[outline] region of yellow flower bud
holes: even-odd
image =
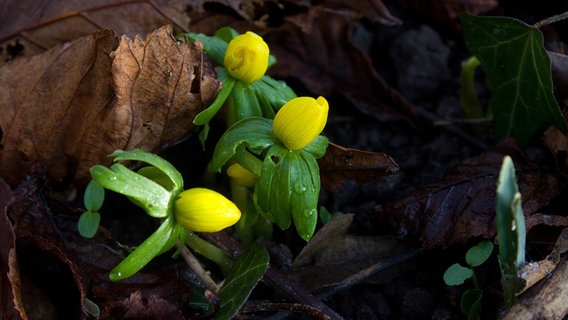
[[[290,150],[297,150],[303,148],[314,140],[323,130],[327,121],[328,110],[329,108],[327,100],[321,96],[316,99],[309,97],[297,97],[287,102],[277,113],[274,119],[273,128],[274,135]]]
[[[229,42],[225,54],[224,63],[225,67],[231,76],[247,83],[251,83],[261,78],[265,73],[268,67],[269,54],[269,50],[268,46],[261,37],[254,33],[249,31],[236,37]]]
[[[185,228],[192,231],[201,232],[217,232],[234,224],[240,219],[241,213],[234,203],[219,193],[209,189],[203,188],[192,188],[181,192],[174,204],[175,216],[177,222]]]
[[[229,175],[233,181],[239,185],[249,188],[254,187],[259,177],[254,174],[243,167],[237,163],[233,163],[227,170],[227,175]]]

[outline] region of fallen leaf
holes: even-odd
[[[326,189],[332,192],[337,192],[345,180],[352,180],[361,183],[373,181],[378,179],[383,176],[392,175],[398,172],[399,166],[391,157],[383,153],[377,153],[343,147],[333,143],[330,143],[325,155],[317,161],[320,167],[322,184]]]
[[[61,2],[53,1],[7,1],[0,12],[0,46],[5,50],[0,50],[5,54],[10,47],[14,51],[20,51],[19,55],[29,56],[40,53],[58,44],[91,34],[103,29],[113,29],[120,35],[125,34],[133,38],[138,34],[145,35],[162,26],[170,24],[175,26],[176,33],[185,31],[190,21],[185,10],[193,5],[196,1],[146,1],[106,0],[96,2],[74,1]],[[7,60],[3,59],[1,63]]]
[[[172,263],[163,268],[145,269],[129,279],[113,283],[109,278],[109,273],[128,253],[119,248],[116,240],[110,237],[108,231],[102,226],[93,240],[80,237],[77,230],[78,213],[63,204],[48,199],[46,195],[45,180],[45,170],[43,166],[33,166],[32,173],[13,192],[6,211],[14,224],[15,235],[19,241],[28,243],[39,252],[47,252],[69,268],[73,284],[64,283],[67,279],[57,278],[61,287],[76,287],[80,296],[73,303],[73,299],[65,302],[65,310],[86,319],[87,297],[100,307],[101,314],[115,310],[129,310],[132,304],[136,305],[133,300],[128,300],[134,293],[147,300],[158,296],[160,303],[167,302],[175,307],[163,306],[163,310],[170,309],[181,310],[191,294],[191,290],[179,277],[180,273],[174,260],[168,260]],[[48,272],[53,265],[40,262],[33,266],[34,273]],[[14,272],[18,274],[17,267]]]
[[[406,198],[377,206],[376,215],[391,217],[398,228],[398,234],[402,237],[417,237],[424,247],[440,246],[445,247],[455,244],[462,244],[475,237],[492,238],[496,235],[495,212],[496,183],[503,157],[507,154],[512,157],[515,165],[524,213],[528,218],[545,205],[561,191],[560,180],[557,175],[541,170],[527,162],[522,153],[511,139],[506,139],[494,148],[487,151],[478,156],[464,160],[455,168],[436,186],[424,188]]]
[[[312,93],[325,96],[337,93],[345,97],[364,114],[373,116],[381,121],[388,121],[414,118],[416,114],[414,107],[403,97],[386,83],[374,68],[371,58],[353,43],[352,36],[357,17],[349,13],[332,11],[324,7],[315,6],[310,8],[305,12],[286,17],[282,26],[267,31],[264,37],[270,45],[271,51],[279,61],[269,72],[275,77],[282,79],[297,79]]]
[[[458,19],[463,13],[468,12],[472,14],[478,14],[485,13],[494,9],[500,4],[495,0],[432,0],[419,2],[410,0],[399,0],[398,2],[405,7],[410,9],[417,13],[422,17],[427,17],[456,31],[461,29],[461,25],[458,20]]]
[[[307,288],[314,290],[328,284],[337,283],[358,272],[374,264],[379,260],[401,252],[405,247],[394,238],[387,236],[357,236],[348,234],[348,228],[352,225],[354,214],[345,214],[331,220],[320,229],[302,250],[294,260],[291,269],[286,272],[291,276],[301,281]]]
[[[8,184],[0,178],[0,271],[0,283],[2,287],[2,293],[0,296],[0,319],[27,319],[27,315],[23,306],[21,294],[21,284],[15,248],[15,235],[13,230],[13,226],[7,214],[6,209],[11,197],[12,192]]]
[[[191,134],[193,117],[217,94],[220,84],[214,77],[214,73],[199,44],[188,45],[174,40],[171,25],[155,30],[145,41],[138,37],[133,40],[123,36],[118,46],[112,30],[102,31],[56,47],[36,56],[14,60],[0,69],[0,103],[6,107],[0,117],[0,126],[2,150],[0,154],[0,175],[12,185],[16,185],[33,163],[40,162],[49,166],[49,180],[54,186],[83,185],[89,180],[89,168],[96,164],[109,164],[108,154],[117,149],[141,148],[151,152],[158,152],[169,146],[186,138]]]

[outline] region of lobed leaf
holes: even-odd
[[[542,34],[538,29],[513,18],[499,17],[478,17],[464,13],[461,19],[465,29],[465,41],[471,53],[477,57],[487,74],[492,95],[489,106],[493,113],[496,127],[496,133],[499,138],[510,136],[516,138],[520,144],[525,144],[543,124],[551,124],[566,132],[566,124],[554,95],[552,81],[550,60],[544,48]]]

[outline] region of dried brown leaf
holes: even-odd
[[[477,237],[492,238],[496,235],[495,212],[495,193],[498,175],[504,155],[509,154],[514,160],[524,213],[528,218],[545,205],[561,191],[560,179],[557,175],[541,170],[527,162],[512,140],[506,139],[495,148],[489,150],[478,156],[464,160],[445,177],[437,186],[425,188],[406,198],[379,206],[376,213],[382,216],[390,216],[398,227],[398,232],[401,237],[417,237],[424,247],[440,246],[445,247],[455,244],[466,243],[469,239]],[[536,223],[527,224],[527,232]]]
[[[27,242],[42,252],[48,252],[69,268],[74,284],[61,284],[61,286],[76,286],[81,299],[74,300],[76,304],[66,302],[66,310],[74,310],[86,320],[87,316],[85,310],[87,293],[92,301],[99,306],[103,313],[109,310],[124,310],[120,307],[133,293],[140,294],[143,299],[149,299],[153,296],[176,306],[176,310],[181,310],[192,291],[177,276],[181,273],[171,270],[177,267],[174,263],[165,268],[147,271],[143,270],[132,277],[120,282],[111,282],[108,274],[128,253],[121,250],[117,245],[116,240],[111,238],[107,230],[101,227],[95,238],[87,239],[80,236],[77,231],[78,214],[66,206],[53,201],[48,201],[44,184],[45,173],[41,166],[34,166],[32,175],[23,181],[13,192],[7,212],[15,227],[15,234],[18,240]],[[52,265],[39,263],[33,267],[34,272],[45,272]],[[17,267],[14,272],[18,272]]]
[[[53,48],[40,55],[15,60],[0,69],[0,102],[6,107],[0,117],[1,143],[0,160],[0,175],[13,185],[17,184],[30,166],[37,161],[49,166],[49,181],[66,185],[71,182],[80,186],[89,180],[89,168],[96,163],[108,163],[107,155],[116,149],[142,148],[148,151],[157,152],[185,138],[191,133],[193,118],[216,94],[220,85],[214,78],[214,73],[199,44],[189,45],[175,41],[170,25],[155,31],[144,40],[138,37],[132,41],[124,35],[118,46],[112,31],[102,31]]]
[[[452,29],[457,30],[461,28],[458,19],[460,15],[466,12],[473,14],[479,14],[487,12],[495,8],[500,4],[495,0],[436,0],[422,1],[400,0],[399,3],[423,16],[443,24]]]
[[[158,0],[154,1],[105,0],[101,1],[5,1],[0,12],[0,44],[6,53],[8,47],[13,47],[19,44],[25,56],[30,56],[41,52],[58,44],[76,39],[80,37],[92,34],[101,29],[113,29],[120,35],[125,34],[133,37],[139,34],[145,35],[162,26],[170,24],[175,26],[176,33],[185,31],[189,23],[189,18],[186,13],[187,6],[191,6],[196,2],[191,0],[173,1]]]
[[[412,119],[416,116],[415,108],[403,97],[386,83],[374,68],[371,58],[352,42],[353,29],[357,21],[355,16],[348,13],[329,10],[320,6],[308,8],[308,11],[292,16],[285,17],[284,24],[278,28],[267,32],[264,37],[270,45],[272,53],[277,57],[278,62],[270,71],[276,78],[287,79],[293,78],[299,81],[310,91],[318,95],[340,94],[347,98],[363,113],[374,117],[381,121],[390,121],[404,119]]]
[[[393,255],[402,251],[405,248],[392,237],[386,236],[358,236],[352,235],[347,232],[352,223],[354,214],[345,214],[331,220],[320,229],[302,250],[293,262],[292,269],[287,272],[301,281],[304,285],[313,290],[327,284],[336,283],[374,264],[379,260]]]
[[[333,143],[330,143],[325,156],[318,160],[321,172],[322,185],[328,190],[333,192],[337,192],[344,181],[349,180],[353,180],[359,183],[363,183],[373,181],[385,176],[395,174],[399,168],[398,164],[389,156],[383,153],[377,153],[343,147]]]

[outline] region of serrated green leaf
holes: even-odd
[[[134,172],[120,164],[113,164],[110,169],[103,166],[97,165],[91,168],[91,176],[96,182],[107,189],[111,190],[129,197],[138,205],[146,211],[151,217],[164,218],[168,213],[171,194],[161,186],[155,182],[145,177]]]
[[[116,281],[128,278],[136,273],[161,252],[165,251],[167,245],[172,243],[170,240],[173,232],[175,232],[175,220],[173,216],[169,216],[154,233],[150,236],[132,252],[117,266],[111,271],[109,277],[111,281]]]
[[[245,145],[252,152],[258,153],[271,146],[276,143],[275,138],[272,133],[272,120],[254,117],[241,120],[230,127],[219,140],[216,145],[211,162],[211,167],[214,172],[218,172],[227,161],[233,157],[241,145]]]
[[[461,19],[465,32],[465,40],[470,52],[479,59],[483,68],[487,74],[492,95],[489,105],[493,113],[496,126],[496,133],[499,138],[510,136],[515,137],[520,144],[526,143],[543,124],[553,124],[566,133],[566,124],[563,118],[558,104],[553,94],[550,60],[544,49],[542,35],[539,30],[518,20],[505,17],[478,17],[464,13]]]
[[[450,286],[459,285],[463,284],[465,281],[473,276],[473,270],[469,268],[464,267],[457,263],[455,263],[449,267],[443,275],[443,279],[446,284]]]
[[[100,221],[100,214],[97,212],[87,211],[82,213],[79,219],[77,228],[79,233],[82,237],[88,238],[92,238],[96,233],[98,229]]]
[[[328,145],[329,145],[329,141],[327,137],[321,135],[317,137],[316,137],[313,141],[302,149],[307,152],[308,152],[313,155],[316,159],[322,157],[326,153]]]
[[[490,256],[493,250],[494,244],[487,240],[483,240],[477,245],[469,249],[466,254],[466,261],[471,267],[476,267],[484,263]]]
[[[269,256],[265,248],[255,243],[253,243],[242,255],[237,258],[233,266],[226,277],[224,284],[219,291],[218,296],[220,303],[220,308],[213,320],[227,320],[233,318],[241,307],[246,301],[254,288],[267,270],[269,260]]]
[[[104,202],[104,188],[95,181],[91,180],[87,186],[85,190],[84,197],[84,206],[87,211],[95,212],[99,211],[101,207]]]

